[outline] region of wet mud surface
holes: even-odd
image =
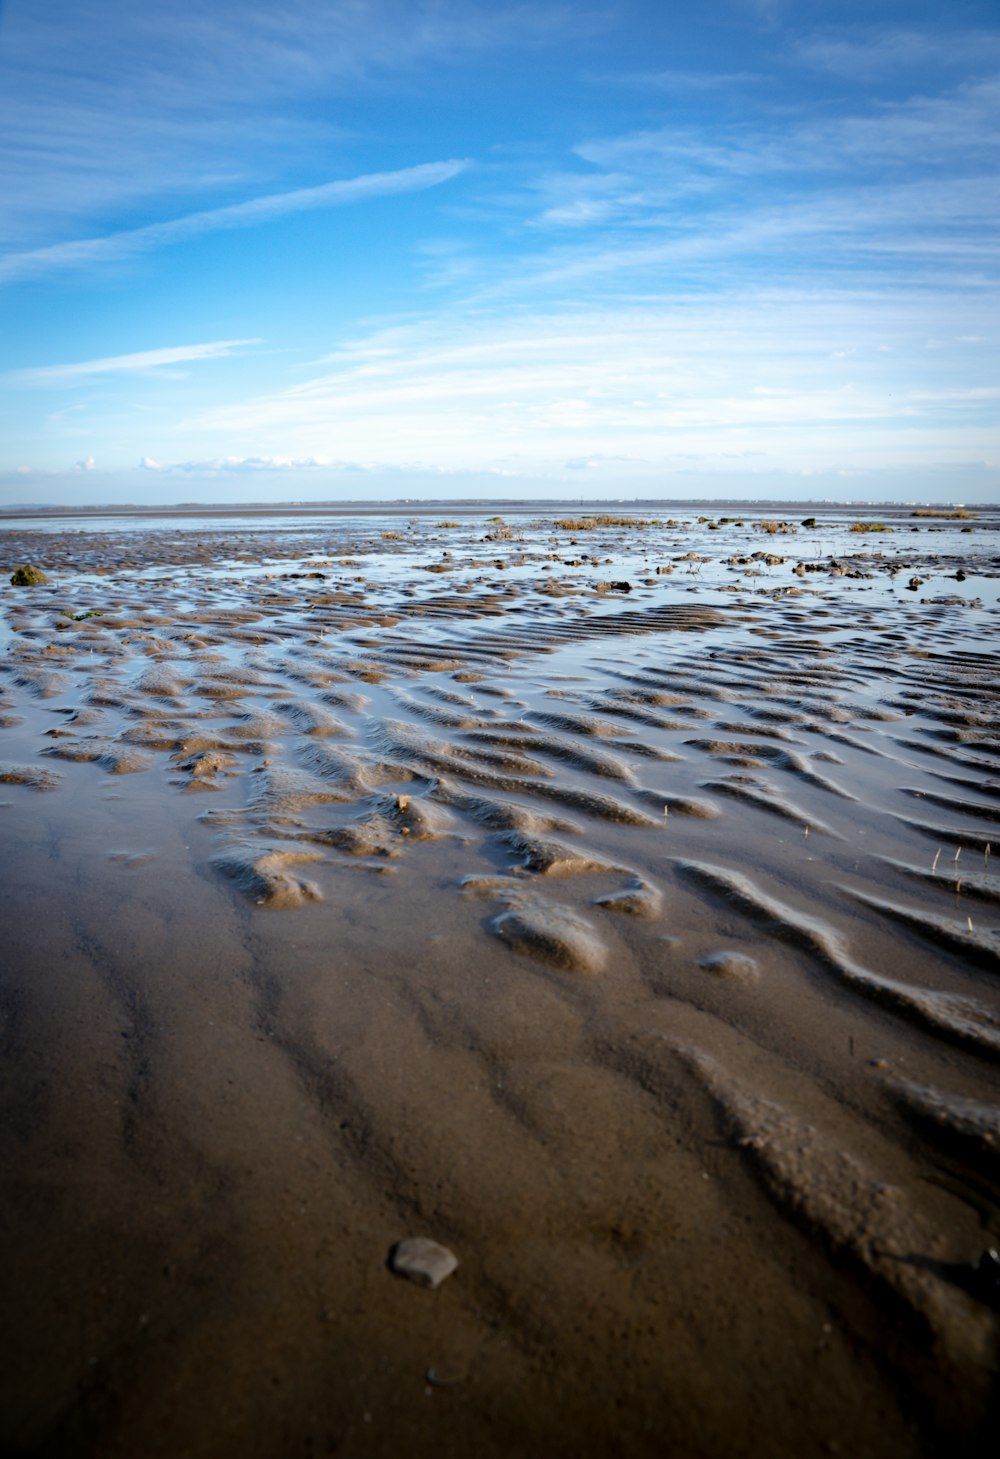
[[[1000,1245],[1000,882],[993,869],[1000,819],[1000,519],[927,520],[881,509],[882,530],[851,531],[861,514],[656,520],[467,511],[287,524],[4,526],[0,630],[0,767],[3,1353],[0,1445],[9,1455],[711,1455],[987,1453],[996,1430],[1000,1280],[986,1253]],[[444,1244],[459,1266],[432,1291],[394,1275],[388,1254],[411,1236]],[[6,585],[29,562],[49,577],[35,587]]]

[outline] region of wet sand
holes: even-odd
[[[317,524],[17,528],[1,533],[0,730],[3,1347],[0,1453],[43,1456],[577,1455],[980,1454],[996,1439],[1000,1276],[983,1253],[1000,1245],[1000,883],[992,868],[1000,815],[997,618],[1000,517],[915,521],[906,511],[784,512],[785,520],[669,509],[646,525],[588,525],[585,513],[359,515]],[[389,1270],[395,1242],[428,1236],[456,1253],[458,1271],[428,1291]],[[41,587],[6,586],[26,561],[49,574]],[[851,532],[876,518],[892,532]]]

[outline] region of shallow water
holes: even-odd
[[[0,799],[5,891],[4,1023],[7,1309],[16,1314],[5,1375],[4,1441],[46,1454],[415,1452],[769,1454],[839,1448],[872,1455],[972,1451],[988,1432],[995,1380],[996,1294],[974,1263],[1000,1236],[998,924],[997,518],[917,523],[898,508],[864,513],[892,532],[851,533],[859,511],[818,513],[820,528],[769,532],[759,511],[734,522],[563,529],[554,513],[461,513],[320,520],[278,532],[242,523],[5,531],[6,562],[44,566],[48,586],[3,590],[0,648]],[[405,1235],[429,1235],[455,1249],[462,1265],[438,1293],[423,1293],[387,1273],[388,1247]]]

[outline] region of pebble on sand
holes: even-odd
[[[396,1274],[426,1288],[435,1288],[456,1270],[458,1263],[456,1256],[448,1249],[428,1238],[414,1237],[401,1240],[391,1250],[389,1260],[390,1269]]]

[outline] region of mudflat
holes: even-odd
[[[0,1444],[5,1455],[82,1456],[750,1456],[841,1453],[874,1458],[989,1453],[997,1432],[1000,1295],[1000,884],[992,868],[1000,815],[999,514],[950,519],[871,511],[494,512],[450,508],[316,520],[4,524],[0,632],[0,770],[3,1344]],[[436,1287],[407,1280],[390,1254],[410,1237],[440,1243],[459,1263]],[[29,563],[48,581],[7,585]]]

